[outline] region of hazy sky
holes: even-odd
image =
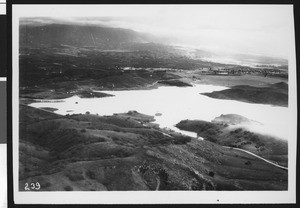
[[[117,6],[111,5],[95,5],[87,7],[81,5],[77,6],[62,5],[60,6],[40,6],[37,8],[32,7],[27,10],[20,10],[21,16],[41,16],[68,21],[92,24],[98,24],[116,27],[128,28],[161,36],[170,37],[170,40],[174,43],[205,49],[210,49],[216,51],[262,54],[283,57],[287,57],[293,37],[293,19],[292,6],[248,5],[233,5],[229,6],[223,5],[162,5],[158,6],[152,5],[143,6],[139,5],[121,5]]]

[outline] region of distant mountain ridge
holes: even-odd
[[[166,54],[174,56],[184,56],[190,59],[195,60],[225,64],[264,67],[278,67],[287,70],[288,68],[288,61],[284,59],[265,56],[261,55],[241,54],[230,54],[193,48],[188,46],[183,46],[171,44],[171,40],[165,37],[159,37],[151,34],[139,32],[130,29],[109,27],[101,25],[96,25],[69,23],[54,23],[46,24],[20,21],[20,38],[19,36],[20,47],[31,48],[51,48],[64,46],[86,48],[96,48],[102,50],[116,50],[145,51],[149,51],[157,57],[160,56],[165,56]]]
[[[22,24],[24,25],[20,25],[20,47],[36,47],[47,46],[68,45],[76,47],[95,47],[105,49],[113,49],[120,48],[122,44],[126,43],[135,42],[141,43],[150,42],[150,38],[143,34],[134,31],[129,29],[115,28],[106,27],[100,26],[78,25],[58,24],[52,24],[36,26],[37,25],[26,25]]]

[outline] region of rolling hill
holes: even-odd
[[[22,105],[20,113],[22,125],[20,129],[20,143],[19,147],[20,161],[19,177],[20,182],[19,191],[24,190],[24,184],[38,181],[41,186],[41,191],[99,191],[110,190],[114,191],[121,190],[287,190],[287,171],[273,166],[248,154],[234,149],[226,148],[212,142],[184,136],[180,134],[161,129],[149,123],[154,117],[141,114],[135,111],[111,116],[100,116],[88,114],[83,114],[60,116],[50,112]]]

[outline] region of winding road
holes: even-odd
[[[288,170],[288,168],[277,164],[268,160],[257,155],[249,151],[243,149],[231,147],[225,146],[222,147],[238,150],[246,153],[247,153],[260,159],[272,165],[282,169]]]
[[[231,147],[226,146],[222,146],[226,148],[238,150],[246,153],[251,155],[264,161],[272,165],[285,170],[288,170],[288,168],[277,164],[268,160],[253,153],[249,151],[243,149]],[[161,131],[158,131],[165,135],[169,137],[173,137],[172,136]],[[200,140],[205,140],[201,137],[202,139]]]
[[[157,184],[155,191],[156,189],[156,191],[159,190],[160,184],[160,179],[158,178],[156,178]]]

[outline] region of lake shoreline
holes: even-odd
[[[214,85],[216,86],[233,87],[238,85],[245,84],[251,86],[266,86],[280,82],[287,82],[287,79],[268,77],[264,77],[256,75],[227,76],[213,75],[202,75],[195,71],[191,71],[191,73],[175,72],[167,72],[168,75],[164,75],[167,79],[163,78],[157,79],[154,81],[129,87],[121,86],[108,87],[98,86],[94,84],[88,84],[88,82],[82,82],[82,84],[79,82],[77,87],[72,87],[69,89],[66,87],[58,90],[54,89],[50,86],[45,86],[29,87],[25,89],[20,89],[20,97],[23,101],[21,102],[30,103],[34,99],[66,99],[76,95],[85,98],[94,98],[110,96],[112,95],[102,94],[101,91],[106,91],[113,90],[117,91],[134,90],[151,90],[156,89],[160,86],[169,86],[186,87],[190,87],[194,84]],[[91,80],[90,83],[97,81],[95,80]],[[69,85],[73,85],[71,81]]]

